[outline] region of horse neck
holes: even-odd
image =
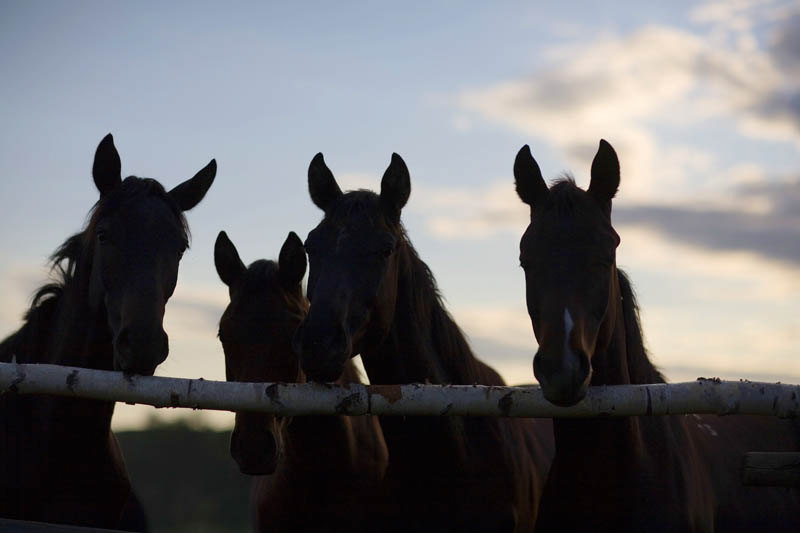
[[[593,372],[591,385],[621,385],[665,382],[663,378],[649,360],[644,346],[635,298],[628,279],[622,271],[618,271],[617,280],[612,291],[613,326],[609,344],[605,350],[594,354],[592,361]],[[586,453],[587,441],[598,445],[592,450],[601,456],[612,457],[626,457],[644,450],[643,437],[640,417],[623,417],[616,419],[588,419],[584,420],[554,419],[554,432],[558,454],[563,455],[574,453],[574,459],[579,462],[590,460]],[[613,465],[610,459],[607,465]]]
[[[345,471],[352,471],[355,465],[356,447],[352,422],[348,416],[294,416],[285,428],[287,443],[285,450],[287,463],[292,466],[292,470],[301,469],[312,473],[334,469],[341,469]],[[345,367],[345,373],[337,383],[342,384],[358,382],[357,373],[352,362],[348,362]],[[297,382],[302,383],[307,381],[301,371]]]
[[[74,273],[66,282],[55,309],[49,329],[50,339],[42,344],[45,352],[36,355],[38,362],[105,370],[113,370],[113,351],[112,336],[108,326],[104,306],[93,310],[89,302],[89,280],[91,275],[92,255],[88,250],[79,260]],[[87,439],[93,439],[92,435],[104,435],[110,429],[115,403],[102,401],[71,398],[52,398],[44,408],[53,416],[61,417],[62,412],[78,414],[69,418],[82,429]],[[63,431],[77,433],[81,429],[69,428]],[[66,428],[65,424],[59,424],[58,428]]]
[[[591,385],[643,384],[650,383],[663,383],[664,379],[650,361],[647,355],[642,335],[637,304],[631,285],[623,271],[617,270],[616,283],[612,284],[611,309],[614,323],[607,348],[594,354],[591,362],[594,370]]]
[[[380,345],[365,350],[363,362],[372,383],[383,384],[427,383],[442,384],[496,384],[497,377],[475,358],[462,332],[441,303],[432,277],[427,267],[416,255],[409,242],[399,253],[396,301],[389,333]]]
[[[47,363],[107,370],[113,370],[113,348],[111,331],[107,323],[105,308],[102,304],[93,309],[89,301],[89,282],[92,271],[92,254],[90,250],[83,255],[76,267],[75,274],[66,284],[52,326],[48,353],[43,355]]]
[[[423,262],[412,251],[401,255],[398,273],[396,306],[389,333],[380,345],[364,350],[362,359],[371,383],[380,384],[430,383],[435,384],[503,384],[502,379],[493,371],[474,357],[461,331],[440,303],[432,278]],[[428,476],[431,472],[456,471],[470,467],[471,449],[480,446],[477,441],[495,432],[497,420],[490,418],[432,417],[389,417],[380,417],[381,427],[391,459],[390,468],[397,472],[420,472]]]

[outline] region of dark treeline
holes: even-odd
[[[146,512],[150,531],[155,533],[210,532],[242,532],[251,530],[249,496],[252,478],[241,474],[228,453],[230,430],[219,431],[198,428],[186,421],[163,423],[154,419],[145,430],[115,432],[124,454],[132,485]]]

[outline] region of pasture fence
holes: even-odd
[[[572,407],[555,406],[546,400],[539,386],[432,385],[428,384],[389,385],[296,383],[249,383],[133,375],[117,372],[44,364],[0,363],[0,393],[47,394],[166,407],[237,411],[255,411],[284,416],[319,415],[476,416],[575,418],[693,414],[733,414],[766,415],[788,418],[800,416],[800,385],[697,378],[694,382],[663,384],[592,386],[583,400]]]
[[[389,385],[297,383],[250,383],[133,375],[117,372],[44,364],[0,363],[0,394],[45,394],[175,408],[262,412],[283,416],[322,415],[471,416],[579,418],[700,414],[733,415],[762,415],[789,418],[800,416],[800,385],[698,378],[692,382],[664,384],[622,385],[590,387],[585,399],[571,407],[556,406],[546,400],[539,386],[434,385],[426,384]],[[745,455],[742,466],[742,479],[745,484],[800,487],[800,453],[775,453],[753,452]]]

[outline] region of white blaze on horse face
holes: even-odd
[[[564,320],[564,355],[573,354],[570,346],[570,340],[571,334],[574,324],[573,320],[567,307],[565,307],[563,316]]]

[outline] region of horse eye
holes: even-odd
[[[105,231],[103,230],[98,230],[97,233],[97,237],[99,242],[104,244],[107,240],[107,235]]]

